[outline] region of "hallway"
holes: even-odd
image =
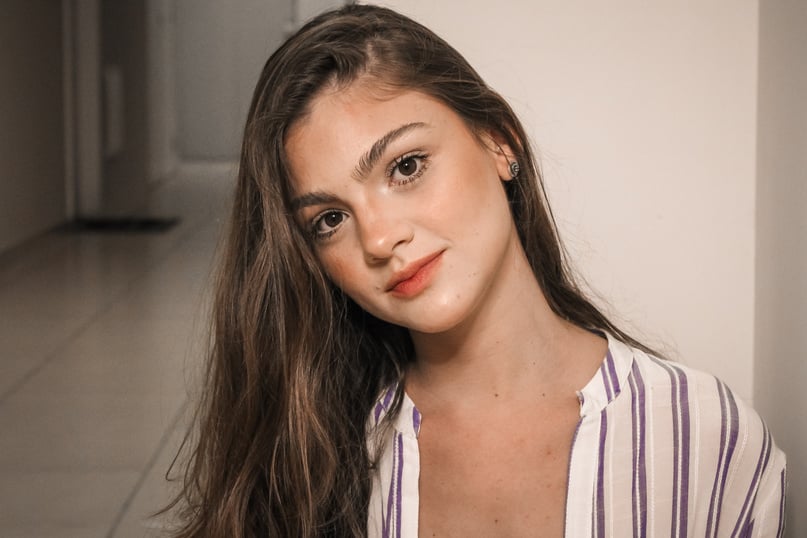
[[[198,377],[206,344],[206,297],[216,245],[235,168],[232,164],[185,167],[174,179],[161,185],[149,210],[155,216],[178,216],[181,222],[164,233],[54,231],[0,256],[0,431],[0,537],[138,537],[158,534],[161,522],[147,517],[165,503],[171,494],[164,477],[184,433],[193,383]]]

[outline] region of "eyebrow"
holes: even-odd
[[[360,159],[352,175],[358,179],[366,177],[374,167],[388,146],[397,139],[415,129],[429,126],[423,122],[413,122],[401,126],[390,131],[375,142],[372,146]]]
[[[414,129],[429,127],[428,123],[420,122],[414,122],[405,124],[390,131],[377,140],[366,153],[361,156],[352,174],[355,179],[360,180],[366,177],[375,166],[388,146],[396,140]],[[290,204],[292,212],[296,212],[306,207],[317,205],[326,205],[334,202],[338,199],[334,195],[321,191],[315,191],[293,198]]]
[[[334,202],[338,199],[334,196],[325,192],[319,191],[314,191],[294,198],[290,204],[292,212],[296,212],[306,207],[317,205],[326,205]]]

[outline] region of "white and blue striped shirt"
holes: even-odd
[[[581,418],[572,444],[567,495],[565,537],[781,537],[784,517],[785,459],[759,416],[713,376],[651,356],[609,337],[609,352],[595,377],[579,392]],[[417,437],[422,416],[407,396],[385,442],[374,478],[368,522],[369,537],[417,537],[419,457]],[[376,426],[390,405],[396,387],[391,388],[379,401],[369,421]]]

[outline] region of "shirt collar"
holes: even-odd
[[[590,381],[577,393],[581,404],[580,415],[583,417],[592,413],[597,413],[601,411],[618,396],[624,387],[633,364],[633,351],[631,347],[615,338],[610,333],[604,333],[608,341],[608,350],[602,364]]]
[[[601,411],[618,396],[625,385],[633,363],[633,349],[626,344],[618,340],[609,333],[603,333],[608,342],[608,349],[605,357],[600,367],[589,382],[577,393],[580,404],[580,417]],[[408,395],[404,392],[401,407],[394,423],[394,429],[404,435],[416,437],[419,433],[422,416]],[[375,427],[389,410],[398,387],[397,382],[384,392],[375,405],[371,419],[371,425]]]

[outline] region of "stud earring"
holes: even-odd
[[[520,166],[517,161],[512,161],[509,164],[510,179],[516,179],[518,176],[520,172]]]

